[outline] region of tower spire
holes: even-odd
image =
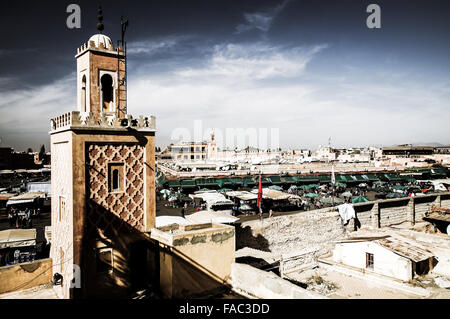
[[[103,7],[99,6],[98,11],[98,18],[97,29],[99,30],[99,34],[100,32],[101,34],[104,29],[104,26],[102,22],[103,21],[102,8]]]

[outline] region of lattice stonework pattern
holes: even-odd
[[[107,232],[121,229],[125,226],[123,222],[140,231],[144,231],[144,171],[145,167],[144,162],[144,147],[134,144],[89,144],[87,152],[88,172],[90,209],[88,215],[89,224],[100,229]],[[122,163],[124,166],[124,177],[125,183],[122,192],[110,192],[108,181],[108,163]]]

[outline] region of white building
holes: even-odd
[[[434,257],[432,253],[416,243],[387,236],[381,237],[361,237],[349,238],[341,241],[334,247],[332,259],[333,261],[344,265],[356,268],[368,273],[373,273],[407,281],[411,280],[415,274],[426,274],[433,268]]]

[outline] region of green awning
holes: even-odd
[[[195,180],[191,179],[185,179],[187,180],[183,180],[180,182],[180,186],[183,188],[195,188],[197,185]]]
[[[318,179],[320,183],[330,183],[331,181],[331,175],[318,175]]]
[[[163,174],[162,177],[161,175],[158,179],[157,177],[157,186],[159,187],[163,187],[168,181]]]
[[[168,183],[168,187],[180,187],[180,181],[178,180],[170,180]]]
[[[341,182],[335,182],[337,183],[332,184],[334,183],[328,183],[332,186],[334,185],[336,187],[346,188],[346,184]]]
[[[446,176],[447,174],[446,170],[442,168],[432,168],[430,171],[430,175],[435,176]]]
[[[351,176],[355,177],[358,182],[366,182],[367,180],[360,174],[356,174]]]
[[[369,179],[369,181],[378,181],[379,179],[376,174],[365,174],[365,177],[366,175]]]
[[[355,197],[351,199],[351,202],[354,203],[359,203],[368,202],[369,200],[363,196],[360,195],[360,196]]]
[[[319,178],[315,175],[296,175],[297,183],[306,183],[319,182]]]
[[[345,175],[340,174],[335,176],[336,182],[340,182],[347,183],[348,181]]]
[[[205,178],[201,179],[196,179],[196,185],[199,186],[217,186],[218,184],[216,179],[210,178]]]
[[[206,180],[207,179],[201,178],[197,179],[196,180],[196,185],[199,186],[205,186],[207,185]]]
[[[220,186],[218,187],[231,186],[233,185],[233,181],[229,178],[218,178],[220,179],[216,179],[216,183]]]
[[[396,182],[403,181],[403,179],[400,175],[391,173],[387,173],[383,175],[391,182]]]
[[[287,184],[295,184],[297,182],[297,178],[296,180],[293,176],[282,176],[281,178],[281,182]]]
[[[276,184],[280,184],[282,183],[281,180],[280,176],[269,176],[268,178],[271,182],[271,183],[275,185]]]
[[[236,178],[230,178],[231,182],[232,180],[233,185],[242,185],[243,183],[243,182],[242,178],[234,177]]]
[[[242,179],[242,182],[244,187],[257,185],[258,182],[259,184],[259,177],[257,181],[251,177],[246,177]]]

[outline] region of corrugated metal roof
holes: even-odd
[[[409,242],[404,241],[397,238],[392,238],[386,239],[388,238],[379,239],[374,242],[383,247],[388,249],[393,252],[399,255],[409,259],[415,262],[419,262],[425,260],[434,256],[431,252],[423,248]]]
[[[352,237],[335,241],[338,243],[352,243],[370,241],[379,245],[401,256],[409,259],[415,262],[419,262],[425,260],[434,256],[432,253],[421,246],[412,242],[403,240],[399,238],[393,237],[389,235],[378,236],[376,235],[367,235],[369,236],[356,237]]]

